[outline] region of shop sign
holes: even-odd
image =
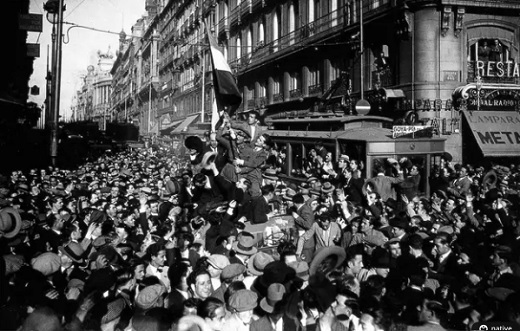
[[[512,61],[504,61],[506,62],[498,61],[482,61],[478,60],[480,61],[476,61],[476,69],[477,75],[484,77],[498,77],[500,78],[507,77],[520,78],[520,69],[519,64]]]
[[[476,95],[476,89],[473,94],[471,90],[470,92],[471,98],[468,99],[468,109],[473,110],[481,110],[508,111],[512,111],[516,110],[516,109],[520,95],[520,90],[515,90],[495,88],[491,90],[489,89],[483,89],[483,96],[479,100]]]
[[[428,126],[410,125],[408,126],[393,126],[392,134],[392,138],[396,139],[397,138],[416,138],[433,137],[433,126]]]
[[[465,111],[465,116],[476,140],[485,155],[493,155],[500,156],[513,155],[517,157],[520,145],[520,114],[513,112],[506,113],[486,111],[478,112],[471,112]]]

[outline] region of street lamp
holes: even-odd
[[[483,85],[482,80],[480,75],[479,74],[476,78],[476,82],[477,100],[477,111],[480,111],[481,94],[482,86]]]
[[[52,38],[53,42],[52,58],[51,93],[51,102],[50,102],[52,114],[50,126],[50,151],[51,163],[55,166],[57,162],[58,150],[58,134],[59,112],[60,102],[61,80],[62,45],[63,13],[65,9],[64,0],[49,0],[44,4],[44,8],[47,12],[47,19],[53,26]]]

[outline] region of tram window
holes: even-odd
[[[300,174],[302,169],[302,164],[303,160],[302,153],[302,148],[301,144],[297,143],[299,144],[291,144],[292,150],[293,160],[293,168],[292,172],[296,174]]]

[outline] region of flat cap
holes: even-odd
[[[244,273],[246,269],[246,267],[242,264],[238,263],[234,263],[225,267],[222,272],[221,277],[223,279],[230,279]]]
[[[246,289],[242,289],[232,294],[229,300],[229,306],[236,310],[237,312],[241,312],[245,311],[252,310],[257,307],[258,296],[255,292]]]

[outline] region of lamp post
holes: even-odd
[[[51,86],[51,111],[52,113],[50,127],[50,155],[52,165],[55,166],[57,162],[58,150],[58,132],[59,114],[60,102],[61,80],[62,45],[63,23],[64,0],[49,0],[44,4],[44,8],[47,12],[47,20],[53,25],[53,44]]]
[[[482,85],[482,80],[480,75],[479,74],[476,78],[476,82],[477,100],[477,111],[480,111],[481,101],[481,95]]]

